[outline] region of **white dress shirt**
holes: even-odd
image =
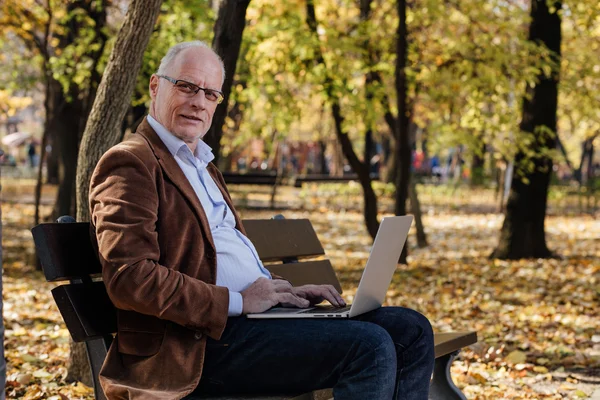
[[[235,228],[234,214],[225,201],[219,189],[206,168],[209,162],[214,159],[211,148],[200,139],[194,155],[186,143],[172,134],[152,117],[147,116],[148,122],[161,139],[175,159],[190,183],[202,205],[208,219],[217,254],[217,285],[229,288],[229,316],[240,316],[243,309],[243,301],[240,293],[260,277],[271,278],[269,271],[262,264],[254,246],[247,237]]]

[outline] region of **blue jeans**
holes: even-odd
[[[422,315],[412,310],[398,307],[383,307],[349,320],[325,319],[288,319],[258,320],[242,317],[230,318],[219,342],[208,338],[202,378],[194,394],[213,395],[258,394],[298,394],[314,390],[332,387],[335,399],[350,400],[427,399],[434,360],[433,332],[429,321]]]

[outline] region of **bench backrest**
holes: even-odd
[[[100,276],[101,268],[90,232],[89,223],[45,223],[37,226],[32,229],[35,244],[46,279],[51,282],[69,281],[68,284],[58,286],[52,290],[54,298],[70,333],[76,342],[85,341],[101,338],[116,331],[116,312],[107,294]],[[324,250],[309,220],[305,219],[273,219],[269,220],[247,220],[243,222],[249,237],[254,244],[260,257],[271,272],[287,279],[294,285],[313,284],[331,284],[341,291],[341,287],[329,260],[323,259],[313,260],[324,255]]]

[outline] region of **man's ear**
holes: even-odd
[[[158,91],[159,79],[157,75],[153,74],[150,79],[149,86],[149,92],[152,100],[155,100]]]

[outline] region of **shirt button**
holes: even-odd
[[[194,336],[194,337],[196,340],[200,340],[202,337],[203,336],[202,333],[198,332],[196,332]]]

